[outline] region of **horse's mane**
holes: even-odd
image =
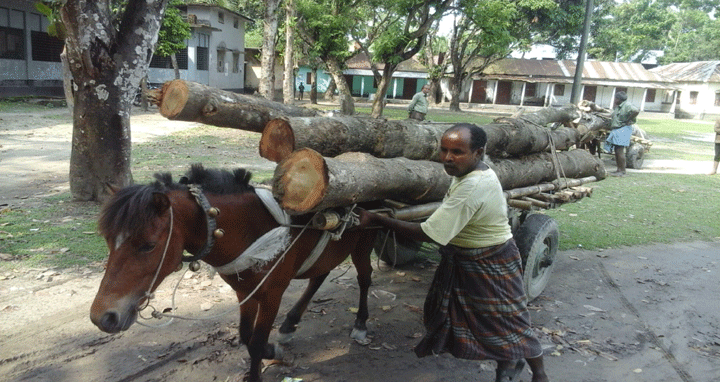
[[[249,184],[252,174],[244,169],[236,169],[232,171],[215,169],[206,169],[200,164],[193,164],[186,174],[177,183],[173,182],[171,173],[158,173],[154,175],[155,181],[146,185],[132,185],[122,189],[116,193],[112,197],[103,207],[98,220],[98,229],[104,237],[125,233],[131,236],[139,235],[155,217],[159,211],[152,207],[157,193],[165,193],[169,191],[187,189],[189,184],[195,184],[201,186],[204,192],[218,194],[235,194],[248,192],[255,189]]]

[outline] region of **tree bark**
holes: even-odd
[[[382,114],[384,109],[387,92],[389,88],[392,77],[391,77],[394,72],[397,65],[386,64],[382,73],[381,79],[379,82],[372,105],[371,117],[375,118],[379,118]]]
[[[452,76],[449,80],[449,91],[451,95],[449,106],[449,110],[457,112],[461,111],[460,106],[460,95],[462,87],[462,78],[458,79]]]
[[[147,53],[155,50],[162,17],[168,0],[153,2],[130,0],[119,18],[112,14],[108,1],[67,0],[59,11],[67,33],[65,41],[65,52],[73,78],[73,132],[69,174],[71,195],[75,201],[102,201],[108,196],[106,185],[110,183],[118,187],[123,187],[132,183],[131,164],[130,111],[138,87],[149,66],[150,57]],[[119,19],[119,25],[114,24]]]
[[[288,105],[293,105],[295,102],[295,84],[294,59],[294,43],[293,45],[294,36],[292,24],[295,17],[295,9],[293,0],[286,0],[285,6],[286,14],[286,26],[284,66],[283,91],[283,102]]]
[[[310,98],[311,104],[317,104],[317,68],[314,67],[311,72],[311,81]]]
[[[537,153],[513,159],[496,159],[489,164],[498,176],[504,190],[520,188],[564,178],[581,178],[593,176],[598,180],[606,178],[607,174],[603,162],[597,157],[582,149],[578,149],[563,152],[551,153]]]
[[[334,93],[337,87],[336,86],[334,77],[332,77],[330,82],[326,90],[323,95],[324,100],[333,100],[334,98]]]
[[[302,116],[309,117],[318,115],[317,111],[300,107],[286,105],[259,97],[235,93],[206,86],[198,83],[181,80],[174,80],[165,83],[156,95],[159,112],[165,117],[172,120],[193,121],[220,127],[227,127],[256,132],[262,132],[265,126],[270,120],[281,117],[294,116]]]
[[[295,150],[302,148],[310,148],[326,156],[332,157],[344,152],[356,151],[369,153],[380,158],[402,157],[419,160],[439,160],[439,143],[443,133],[454,124],[425,124],[407,120],[400,121],[357,117],[332,118],[327,117],[315,118],[289,118],[270,121],[265,128],[260,143],[260,155],[267,159],[279,162]],[[488,137],[486,152],[491,157],[508,157],[524,155],[529,153],[547,151],[554,147],[559,150],[568,149],[577,143],[579,136],[577,130],[565,126],[552,130],[542,126],[554,122],[565,123],[576,118],[576,109],[570,105],[564,108],[527,114],[516,119],[508,118],[499,119],[497,123],[482,126]]]
[[[275,50],[276,44],[275,39],[277,34],[278,24],[278,7],[281,0],[264,0],[265,6],[263,37],[263,41],[261,55],[261,77],[259,83],[259,94],[269,100],[275,100],[275,88],[274,84],[275,76]]]
[[[345,115],[351,115],[355,114],[354,101],[347,83],[340,68],[340,64],[334,60],[331,59],[326,62],[328,69],[334,80],[335,85],[339,92],[341,113]],[[332,92],[331,95],[332,100]]]
[[[364,153],[347,153],[329,159],[310,149],[300,149],[276,166],[273,181],[273,193],[285,210],[295,214],[321,211],[330,208],[348,206],[357,203],[388,199],[413,204],[427,203],[443,199],[452,178],[445,173],[442,164],[429,161],[411,160],[404,158],[380,159]],[[547,153],[535,154],[518,159],[508,159],[488,164],[496,173],[504,189],[518,188],[556,180],[558,172],[569,178],[582,178],[592,176],[599,180],[606,178],[606,171],[601,161],[584,150],[557,153],[557,162]],[[554,163],[563,167],[561,171]]]

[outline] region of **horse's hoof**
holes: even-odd
[[[293,333],[278,333],[277,340],[279,344],[285,345],[289,344],[294,337]]]
[[[353,328],[350,337],[355,340],[358,344],[363,345],[363,346],[368,345],[371,343],[371,339],[367,337],[367,330],[360,330],[356,328]]]

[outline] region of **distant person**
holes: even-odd
[[[303,82],[300,82],[300,84],[298,88],[299,92],[299,100],[303,100],[303,95],[305,87],[304,86]]]
[[[611,122],[610,126],[612,130],[606,140],[606,150],[609,152],[614,152],[616,160],[617,170],[611,173],[612,176],[624,176],[626,173],[626,167],[625,148],[629,146],[633,130],[633,125],[636,121],[639,110],[627,100],[627,94],[621,91],[616,93],[615,98],[615,106],[611,115]]]
[[[425,116],[428,112],[429,102],[427,96],[430,90],[430,86],[427,82],[422,88],[420,92],[416,93],[413,97],[408,107],[409,118],[421,121],[424,120]]]
[[[714,130],[716,134],[715,137],[715,153],[713,166],[712,171],[708,175],[715,175],[717,172],[718,166],[720,163],[720,119],[717,119],[714,126]]]

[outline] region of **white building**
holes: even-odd
[[[60,57],[64,42],[47,34],[48,20],[34,8],[35,0],[3,0],[0,4],[0,96],[49,95],[62,97],[62,68]],[[182,79],[201,83],[209,86],[232,91],[243,91],[245,87],[245,50],[244,41],[246,24],[252,20],[222,7],[191,3],[182,9],[191,25],[192,35],[187,42],[187,48],[176,54]],[[155,57],[152,61],[147,80],[152,84],[159,84],[176,78],[168,57]]]

